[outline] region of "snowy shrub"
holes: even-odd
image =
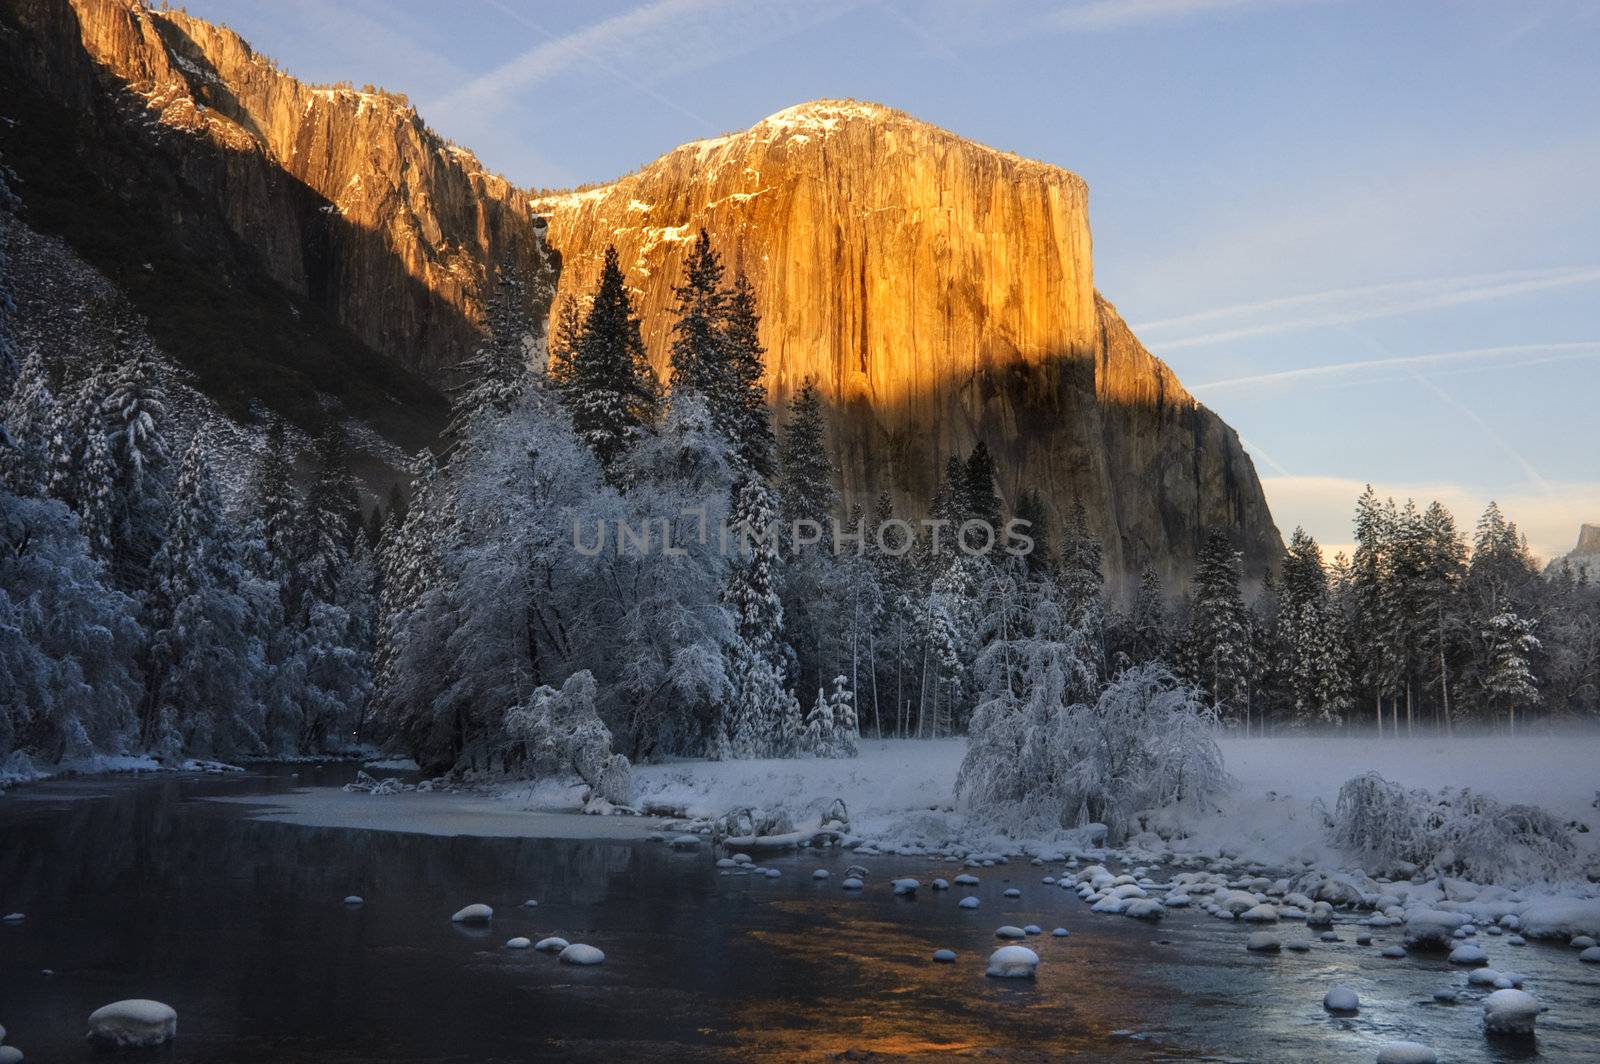
[[[534,771],[575,773],[589,785],[593,794],[617,806],[631,803],[632,782],[631,767],[626,757],[612,752],[612,734],[595,712],[595,678],[584,670],[569,677],[559,691],[546,685],[535,690],[526,706],[514,709],[505,716],[505,733],[512,741],[522,744]]]
[[[1421,865],[1432,856],[1433,848],[1427,832],[1428,806],[1426,793],[1410,791],[1374,772],[1368,772],[1350,779],[1340,788],[1334,816],[1333,843],[1352,853],[1373,857],[1389,863],[1402,862]]]
[[[1332,838],[1335,844],[1354,854],[1382,862],[1414,865],[1436,874],[1462,877],[1481,883],[1561,878],[1578,874],[1578,852],[1569,827],[1544,810],[1528,805],[1506,805],[1468,789],[1443,791],[1436,795],[1422,790],[1409,791],[1373,772],[1348,780],[1341,789],[1335,811]]]
[[[1017,821],[1048,814],[1060,827],[1105,823],[1113,842],[1125,837],[1139,811],[1212,799],[1229,784],[1216,740],[1214,714],[1162,665],[1153,663],[1129,668],[1103,687],[1094,705],[1008,707],[999,699],[986,704],[974,718],[972,741],[957,784],[967,805]]]

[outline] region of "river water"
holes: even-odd
[[[1549,1007],[1535,1043],[1490,1042],[1482,1035],[1477,990],[1450,1006],[1432,1003],[1434,990],[1466,980],[1440,956],[1385,960],[1341,924],[1342,942],[1266,957],[1244,951],[1245,929],[1195,913],[1175,913],[1158,926],[1092,913],[1070,892],[1040,883],[1047,870],[1019,862],[985,870],[973,891],[930,892],[927,882],[961,869],[916,857],[871,857],[868,890],[852,895],[838,888],[848,858],[813,854],[769,860],[780,878],[722,875],[708,852],[676,853],[656,842],[455,837],[298,826],[254,818],[255,807],[202,799],[337,785],[353,777],[351,766],[259,768],[246,776],[57,781],[0,795],[0,912],[25,911],[25,923],[0,926],[0,1021],[30,1061],[99,1061],[83,1034],[88,1012],[115,999],[151,996],[178,1009],[179,1038],[146,1059],[180,1062],[820,1061],[930,1059],[957,1055],[1011,1061],[1081,1060],[1372,1061],[1381,1042],[1403,1038],[1430,1044],[1445,1062],[1600,1060],[1600,971],[1563,944],[1516,947],[1485,937],[1492,965],[1524,974],[1527,988]],[[1034,983],[984,977],[997,925],[1031,923],[1047,933],[1028,942],[1044,960]],[[594,969],[561,965],[552,955],[502,948],[512,935],[557,935],[603,948],[608,960]],[[1331,1018],[1320,1006],[1325,988],[1338,981],[1357,989],[1364,1006],[1357,1017]],[[472,931],[451,923],[450,914],[472,901],[495,906],[492,928]],[[917,898],[892,897],[886,881],[904,874],[924,881]],[[929,962],[938,947],[957,951],[953,966]],[[956,907],[964,892],[983,899],[976,912]],[[829,882],[810,878],[817,866],[834,871]]]

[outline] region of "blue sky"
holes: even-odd
[[[1567,550],[1582,520],[1600,523],[1600,61],[1600,5],[1586,0],[1085,0],[1067,4],[917,3],[912,0],[666,0],[577,4],[471,0],[187,0],[190,13],[226,22],[302,79],[377,84],[409,95],[427,121],[524,186],[561,186],[613,178],[686,141],[737,129],[807,98],[849,96],[888,103],[964,136],[1074,170],[1089,181],[1098,285],[1150,347],[1246,438],[1284,533],[1301,523],[1330,546],[1349,542],[1349,512],[1363,481],[1400,496],[1443,499],[1469,528],[1486,499],[1499,498],[1543,555]]]

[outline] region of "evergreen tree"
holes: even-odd
[[[1169,659],[1171,651],[1172,632],[1165,588],[1158,572],[1152,564],[1146,563],[1141,572],[1139,585],[1129,615],[1128,628],[1127,653],[1132,665]]]
[[[549,354],[548,379],[558,390],[566,387],[572,382],[574,363],[578,347],[581,342],[583,323],[586,316],[577,299],[570,295],[563,297],[555,314],[549,342]]]
[[[994,531],[998,543],[1002,525],[1001,503],[995,489],[995,463],[985,443],[980,439],[969,454],[962,472],[961,493],[963,511],[966,519],[986,522]]]
[[[1357,503],[1355,523],[1356,546],[1350,568],[1348,598],[1357,658],[1361,662],[1360,681],[1373,698],[1377,734],[1383,734],[1383,698],[1392,688],[1394,654],[1385,639],[1390,627],[1384,594],[1390,557],[1393,519],[1392,504],[1385,509],[1369,484]]]
[[[804,749],[814,757],[831,757],[835,743],[833,710],[823,689],[818,688],[816,699],[806,716],[805,727]]]
[[[307,493],[294,555],[295,572],[292,579],[291,609],[296,620],[303,621],[311,607],[308,597],[324,603],[331,602],[353,547],[360,509],[359,492],[349,466],[344,425],[337,416],[329,415],[315,443],[316,479]]]
[[[727,315],[728,294],[723,285],[724,269],[720,258],[711,246],[707,233],[702,228],[685,264],[685,279],[674,291],[677,302],[673,341],[670,351],[673,392],[695,392],[705,400],[709,409],[717,410],[721,396],[727,347],[724,337],[724,325]],[[719,429],[727,430],[728,426],[718,421]]]
[[[714,423],[718,422],[744,462],[759,475],[769,478],[775,471],[775,441],[766,389],[764,383],[764,350],[759,339],[760,320],[753,289],[743,271],[738,271],[726,299],[726,317],[723,330],[724,353],[711,409]]]
[[[0,421],[7,431],[8,445],[0,448],[0,469],[5,487],[17,496],[34,497],[45,493],[48,485],[53,438],[58,428],[58,410],[40,354],[34,349],[23,362],[4,405],[0,407]]]
[[[461,383],[452,396],[452,418],[446,435],[452,438],[460,436],[466,420],[486,411],[504,415],[526,385],[539,329],[529,312],[526,285],[518,275],[512,261],[502,263],[493,284],[494,290],[484,310],[483,343],[461,365]]]
[[[1042,574],[1050,572],[1054,564],[1054,553],[1051,547],[1051,534],[1048,511],[1043,497],[1036,488],[1027,488],[1019,495],[1015,514],[1016,518],[1027,523],[1021,530],[1033,540],[1033,547],[1026,560],[1031,573]]]
[[[614,475],[621,461],[655,420],[659,389],[645,355],[639,324],[613,246],[607,246],[599,286],[589,307],[572,360],[571,379],[562,391],[578,435],[588,445],[610,475]]]
[[[1486,660],[1482,681],[1484,696],[1489,704],[1506,712],[1509,731],[1515,732],[1518,707],[1538,703],[1539,693],[1530,666],[1531,658],[1540,648],[1539,642],[1533,635],[1533,625],[1507,609],[1490,618],[1482,635]]]
[[[1235,702],[1239,716],[1243,717],[1248,705],[1242,704],[1246,688],[1250,635],[1249,621],[1240,590],[1240,554],[1233,546],[1225,532],[1217,529],[1210,534],[1198,558],[1195,577],[1192,628],[1194,664],[1198,671],[1196,679],[1216,709]],[[1244,723],[1249,729],[1250,719],[1245,716]]]
[[[806,377],[791,403],[790,416],[783,430],[779,450],[781,471],[779,489],[784,516],[787,521],[808,520],[816,522],[826,537],[831,531],[830,521],[834,516],[837,500],[834,465],[827,444],[827,427],[819,390],[813,377]]]
[[[722,599],[732,613],[737,635],[729,671],[734,680],[734,695],[718,733],[721,742],[712,752],[734,757],[779,756],[797,737],[800,713],[797,700],[784,687],[784,612],[778,589],[777,515],[770,489],[756,477],[748,477],[740,484],[730,519],[731,531],[741,539],[739,555],[732,564]]]
[[[1421,525],[1424,547],[1419,593],[1419,629],[1417,643],[1420,670],[1426,687],[1434,692],[1440,700],[1440,718],[1447,733],[1453,729],[1452,663],[1459,655],[1464,636],[1460,596],[1466,569],[1466,547],[1457,530],[1453,516],[1436,500],[1422,516]]]
[[[830,756],[855,757],[858,752],[859,728],[855,704],[855,694],[846,676],[835,676],[833,690],[828,699],[831,719],[833,741]]]
[[[1342,643],[1320,549],[1315,540],[1299,527],[1295,529],[1283,567],[1283,590],[1279,614],[1287,681],[1296,724],[1340,724],[1349,704],[1347,667],[1342,652]]]

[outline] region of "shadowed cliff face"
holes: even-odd
[[[1126,575],[1152,560],[1172,582],[1185,581],[1208,528],[1231,527],[1255,571],[1275,560],[1282,547],[1251,463],[1231,429],[1188,394],[1168,367],[1149,354],[1094,289],[1086,186],[1072,173],[975,144],[876,104],[820,100],[781,112],[742,133],[686,145],[612,185],[534,200],[563,259],[560,295],[591,291],[606,244],[616,244],[641,310],[647,347],[659,371],[667,368],[674,286],[698,231],[705,228],[724,259],[747,272],[761,300],[770,398],[780,410],[806,376],[815,374],[834,408],[833,430],[847,501],[869,508],[879,490],[891,491],[901,512],[921,513],[948,458],[983,439],[999,460],[1003,494],[1013,504],[1022,489],[1036,486],[1054,506],[1057,530],[1076,497],[1082,499],[1105,546],[1108,572]]]

